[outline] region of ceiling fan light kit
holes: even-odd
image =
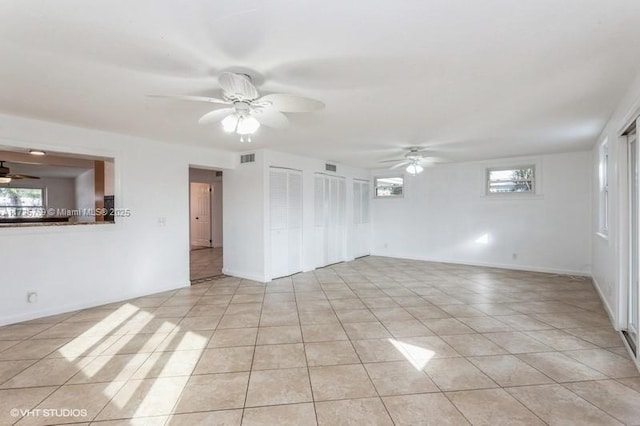
[[[256,132],[260,125],[259,121],[255,117],[251,116],[240,116],[238,119],[238,123],[236,131],[239,135],[250,135]]]
[[[224,72],[219,76],[218,81],[223,93],[222,99],[199,96],[175,96],[151,95],[158,97],[168,97],[174,99],[209,103],[226,106],[225,108],[215,109],[203,115],[198,122],[202,124],[221,122],[223,130],[227,133],[235,133],[239,135],[241,142],[251,142],[251,136],[263,125],[270,128],[283,129],[289,127],[289,121],[284,112],[309,112],[324,109],[324,104],[317,100],[286,94],[269,94],[261,97],[257,89],[252,82],[250,76],[238,73]]]
[[[411,176],[415,176],[423,171],[424,169],[419,163],[419,161],[414,161],[416,162],[412,162],[409,166],[407,166],[406,170]]]
[[[389,169],[395,169],[401,167],[406,166],[405,170],[410,176],[415,176],[423,172],[425,167],[433,165],[435,162],[440,161],[438,157],[433,157],[431,151],[421,150],[417,147],[413,147],[405,154],[404,158],[385,160],[381,161],[381,163],[395,163]]]

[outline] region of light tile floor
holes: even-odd
[[[52,424],[71,423],[169,425],[340,425],[409,425],[428,424],[527,425],[550,424],[603,425],[640,423],[640,376],[624,350],[620,337],[614,332],[590,281],[533,273],[371,257],[263,284],[232,278],[206,282],[188,288],[0,328],[0,424]]]
[[[193,281],[200,280],[207,278],[216,277],[222,275],[222,248],[198,248],[190,251],[190,279]]]

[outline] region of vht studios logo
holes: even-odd
[[[10,410],[10,415],[13,417],[81,417],[87,417],[88,413],[87,409],[64,408],[48,409],[22,409],[14,408]]]

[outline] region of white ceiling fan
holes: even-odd
[[[246,135],[248,142],[251,142],[251,137],[261,125],[273,128],[280,129],[288,127],[289,121],[285,113],[294,112],[309,112],[324,109],[324,103],[313,99],[287,94],[268,94],[262,97],[248,75],[238,73],[224,72],[219,76],[218,81],[223,93],[222,99],[202,96],[176,95],[150,95],[157,97],[166,97],[181,100],[212,103],[223,107],[204,114],[198,121],[201,125],[217,122],[221,122],[225,132],[230,133],[234,132],[240,135],[240,141],[244,143]]]
[[[40,179],[40,177],[30,175],[16,174],[11,173],[9,168],[4,165],[5,161],[0,161],[0,184],[9,184],[12,180],[25,179]]]
[[[400,167],[407,166],[405,170],[411,175],[414,176],[420,173],[424,170],[424,167],[429,167],[442,160],[441,158],[433,156],[433,151],[426,150],[422,150],[418,147],[411,147],[408,152],[404,155],[404,158],[393,159],[380,161],[380,163],[396,163],[391,166],[390,169],[395,169]]]

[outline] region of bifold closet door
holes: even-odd
[[[370,185],[368,181],[358,180],[353,180],[353,188],[354,216],[353,218],[354,228],[352,245],[353,249],[354,257],[358,257],[365,256],[370,254],[370,222],[369,218],[370,204]]]
[[[270,230],[271,252],[271,277],[276,278],[293,274],[301,271],[302,231],[302,179],[301,172],[287,169],[270,168]]]
[[[315,240],[317,251],[318,266],[322,266],[343,261],[345,257],[344,252],[346,229],[346,189],[345,178],[320,174],[316,174],[315,181]]]

